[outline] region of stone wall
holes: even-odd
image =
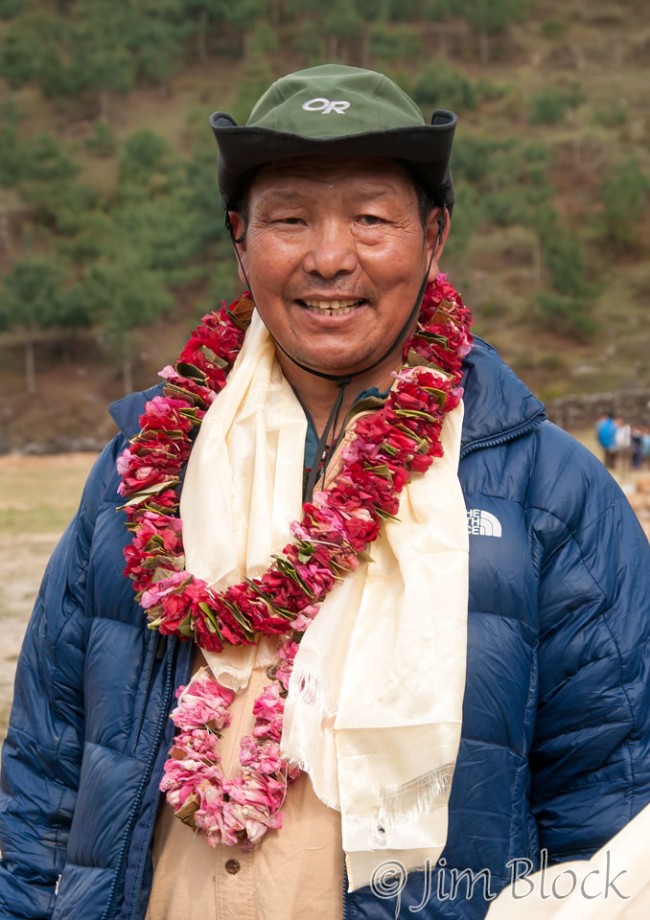
[[[608,413],[622,417],[626,423],[642,426],[650,426],[650,389],[627,389],[612,393],[593,394],[585,396],[568,396],[551,401],[546,406],[549,418],[563,428],[572,431],[589,428],[594,425],[599,416]]]

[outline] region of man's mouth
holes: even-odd
[[[316,299],[298,299],[297,303],[301,306],[312,312],[330,315],[344,315],[353,312],[353,310],[368,302],[364,299],[360,299],[330,299],[326,300]]]

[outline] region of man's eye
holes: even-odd
[[[365,226],[377,226],[385,223],[384,219],[377,215],[369,214],[363,214],[358,219],[359,223]]]
[[[302,223],[302,218],[295,216],[286,215],[275,218],[275,223],[293,226],[298,225]]]

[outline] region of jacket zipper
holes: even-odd
[[[532,419],[525,422],[519,426],[511,429],[501,435],[489,438],[474,441],[467,444],[460,450],[460,459],[464,459],[469,454],[479,450],[494,447],[517,439],[529,433],[539,426],[546,418],[545,410],[540,410]]]
[[[118,884],[122,880],[125,868],[125,860],[127,849],[130,843],[136,817],[152,773],[167,719],[173,692],[172,678],[174,661],[176,656],[176,648],[178,640],[170,637],[169,642],[161,709],[158,720],[149,758],[137,788],[133,804],[128,816],[125,834],[119,856],[115,877],[110,890],[107,907],[102,916],[101,920],[109,920],[113,913]]]
[[[134,753],[137,749],[143,729],[146,716],[147,702],[156,678],[158,665],[163,661],[166,648],[165,643],[165,639],[157,630],[155,634],[152,638],[152,646],[148,656],[151,662],[148,662],[149,670],[146,689],[143,695],[142,709],[138,712],[138,723],[137,730],[132,743],[132,749]]]

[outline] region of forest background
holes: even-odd
[[[460,117],[453,162],[457,194],[452,233],[443,266],[475,312],[477,332],[494,343],[519,374],[542,398],[649,387],[650,207],[650,7],[639,0],[281,0],[0,0],[0,452],[99,446],[113,431],[104,405],[131,388],[151,385],[158,368],[172,360],[200,315],[239,290],[215,183],[216,148],[208,127],[209,113],[220,108],[244,122],[258,94],[279,74],[332,60],[377,69],[391,75],[422,107],[427,119],[436,106],[455,110]]]
[[[396,79],[421,105],[427,119],[435,107],[451,108],[460,115],[453,164],[457,193],[452,232],[443,267],[474,310],[476,332],[493,342],[526,382],[545,400],[599,393],[618,394],[620,406],[638,405],[638,423],[650,424],[650,328],[647,305],[650,294],[650,7],[642,0],[240,0],[0,0],[0,455],[0,535],[0,619],[4,636],[0,662],[0,742],[4,735],[17,655],[38,582],[54,544],[72,514],[94,452],[32,457],[23,454],[99,448],[114,431],[105,404],[132,388],[150,386],[159,368],[174,358],[199,316],[239,289],[216,189],[216,148],[208,127],[208,115],[219,108],[245,120],[255,99],[273,78],[295,69],[332,60],[379,69]],[[650,534],[650,506],[643,521]]]

